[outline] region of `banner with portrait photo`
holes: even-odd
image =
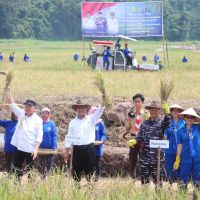
[[[86,37],[92,37],[116,37],[122,35],[132,37],[138,37],[159,36],[163,36],[163,6],[162,1],[149,1],[145,2],[106,2],[108,3],[102,2],[82,2],[82,35]]]

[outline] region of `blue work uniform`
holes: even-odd
[[[4,129],[5,128],[6,131],[4,137],[5,142],[4,147],[4,152],[15,152],[16,148],[16,147],[11,144],[11,140],[14,133],[17,122],[18,121],[12,120],[0,120],[0,127],[1,125]]]
[[[41,145],[40,143],[40,148],[49,149],[53,149],[54,151],[57,147],[57,129],[55,123],[52,121],[50,120],[46,122],[43,122],[43,139]],[[42,175],[42,179],[43,177],[45,179],[47,174],[50,170],[53,171],[54,165],[54,155],[50,155],[52,154],[48,155],[40,155],[39,158],[39,171]]]
[[[9,58],[9,62],[14,62],[14,56],[10,55]]]
[[[106,70],[108,70],[110,64],[109,57],[111,57],[111,54],[109,50],[107,49],[103,51],[103,67],[104,69],[106,65]]]
[[[17,121],[15,120],[0,120],[0,126],[4,128],[5,128],[6,132],[5,130],[4,141],[5,139],[4,148],[6,164],[6,169],[8,173],[10,173],[12,168],[13,163],[14,153],[15,152],[17,148],[11,144],[11,140],[13,136],[17,123]]]
[[[167,175],[168,178],[171,183],[172,180],[172,183],[175,178],[180,178],[180,168],[175,171],[174,172],[173,166],[176,159],[177,147],[177,130],[185,125],[185,121],[184,120],[179,118],[177,122],[174,121],[173,116],[170,123],[170,125],[166,131],[165,130],[164,134],[168,141],[169,139],[169,148],[167,149],[165,149],[165,168]]]
[[[105,126],[103,122],[104,121],[101,121],[97,123],[95,129],[95,140],[97,141],[101,141],[105,142],[106,140],[106,131]],[[97,145],[95,146],[96,154],[96,166],[95,164],[96,172],[96,179],[97,181],[99,174],[100,176],[100,162],[103,152],[103,144],[99,144],[101,145]]]
[[[0,61],[3,61],[3,56],[4,55],[0,54]]]
[[[124,55],[126,59],[129,55],[129,53],[132,53],[127,49],[129,48],[125,48],[124,51]]]
[[[190,175],[192,178],[194,185],[199,186],[200,186],[200,124],[193,124],[190,129],[187,129],[186,125],[178,130],[177,133],[177,142],[178,144],[182,144],[182,149],[180,158],[181,162],[181,181],[183,185],[187,185],[190,179]]]

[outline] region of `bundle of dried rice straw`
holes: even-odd
[[[102,76],[100,73],[97,73],[95,77],[95,81],[94,83],[95,85],[102,95],[102,100],[107,110],[108,109],[111,107],[111,103],[106,93],[106,90],[103,77]]]
[[[9,88],[11,83],[13,79],[13,74],[12,70],[9,70],[6,74],[5,84],[4,89],[1,96],[1,100],[0,103],[3,104],[5,97],[7,88]]]
[[[172,80],[170,80],[166,78],[165,79],[161,79],[160,84],[160,94],[161,102],[163,101],[167,101],[174,87],[174,81]]]

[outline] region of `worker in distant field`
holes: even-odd
[[[9,88],[6,88],[7,93],[7,97],[10,104],[10,108],[12,112],[14,112],[18,119],[18,122],[13,136],[11,142],[11,144],[17,148],[17,149],[14,154],[14,159],[13,163],[15,172],[15,174],[19,179],[23,174],[23,164],[25,160],[26,162],[26,170],[30,171],[32,169],[34,161],[37,156],[38,151],[43,135],[43,130],[42,119],[35,113],[36,109],[36,102],[32,100],[28,99],[24,104],[24,109],[19,108],[15,103],[12,96]]]
[[[23,61],[26,62],[30,62],[30,57],[26,54],[24,54]]]
[[[158,149],[154,148],[150,148],[149,143],[150,145],[150,140],[162,140],[164,136],[164,131],[168,128],[171,119],[170,112],[169,108],[166,102],[162,102],[162,107],[159,102],[155,101],[152,101],[150,105],[146,106],[145,108],[149,110],[150,114],[150,118],[142,123],[140,127],[139,132],[136,138],[129,141],[129,146],[133,146],[133,147],[137,144],[141,145],[140,146],[140,167],[141,183],[144,184],[148,184],[150,181],[150,176],[152,177],[153,181],[157,188],[157,175],[158,153]],[[162,150],[161,153],[160,166],[162,166],[163,165],[164,153]],[[160,186],[162,186],[163,176],[163,172],[161,169],[160,176]],[[165,113],[164,119],[161,119],[160,115],[161,107],[164,111],[164,115]]]
[[[1,51],[0,54],[0,61],[3,61],[3,55]]]
[[[96,156],[95,148],[94,144],[95,140],[95,127],[97,122],[100,118],[103,113],[104,109],[104,104],[102,100],[102,103],[93,114],[89,116],[87,115],[88,111],[91,107],[89,104],[83,102],[79,99],[76,103],[72,105],[72,110],[73,108],[76,112],[76,117],[70,121],[68,128],[68,132],[65,138],[65,147],[66,147],[64,156],[65,162],[69,159],[69,151],[73,144],[73,158],[72,162],[73,168],[73,176],[74,180],[78,182],[81,180],[82,174],[84,172],[88,181],[90,181],[95,172]],[[103,95],[102,98],[104,98]]]
[[[4,139],[5,143],[4,144],[4,148],[6,163],[6,170],[9,174],[10,173],[12,168],[13,162],[14,152],[16,151],[16,147],[11,144],[11,140],[13,136],[17,123],[18,122],[17,119],[16,115],[13,112],[11,115],[11,120],[0,120],[0,126],[4,128],[5,128],[5,134]]]
[[[166,131],[165,129],[164,135],[165,139],[169,140],[169,148],[167,149],[165,149],[165,168],[167,175],[167,177],[169,181],[171,184],[177,180],[181,179],[180,178],[180,168],[179,168],[176,170],[173,169],[173,166],[176,158],[177,148],[177,138],[178,138],[177,134],[177,130],[181,127],[185,125],[185,121],[181,118],[180,119],[180,114],[184,109],[180,106],[177,104],[172,104],[174,105],[170,106],[171,120],[170,125]]]
[[[9,58],[9,62],[14,62],[14,52],[10,54]]]
[[[187,63],[188,62],[188,58],[184,55],[182,59],[182,61],[183,63]]]
[[[144,112],[143,105],[145,99],[143,95],[139,93],[137,93],[132,97],[133,103],[133,109],[128,112],[128,119],[126,125],[126,131],[123,135],[123,138],[126,139],[126,137],[129,133],[132,139],[135,138],[136,140],[136,137],[139,131],[140,126],[144,121],[148,119],[149,115],[149,113],[145,111]],[[133,147],[130,147],[129,151],[130,169],[131,177],[134,178],[136,173],[135,172],[138,158],[139,150],[139,145],[137,145]]]
[[[74,61],[78,61],[79,59],[79,55],[77,51],[74,55]]]
[[[200,124],[195,124],[195,121],[200,120],[200,118],[193,108],[190,108],[186,110],[180,113],[180,114],[184,119],[186,123],[185,126],[181,127],[177,132],[177,145],[178,143],[176,160],[174,164],[174,169],[176,170],[178,169],[180,164],[181,170],[181,188],[186,189],[189,182],[191,180],[196,189],[200,189]],[[196,193],[194,193],[194,198],[192,199],[198,199]]]
[[[95,145],[96,154],[96,158],[95,173],[96,177],[95,175],[95,179],[97,182],[99,175],[100,177],[101,168],[100,164],[103,153],[103,144],[106,140],[106,131],[104,123],[102,119],[100,119],[96,122],[95,133],[95,141],[100,142],[101,142],[101,144]],[[91,108],[88,113],[88,115],[90,115],[94,113],[97,109],[97,107],[91,107]]]
[[[41,113],[41,117],[43,121],[43,137],[42,141],[40,145],[40,148],[44,149],[55,150],[57,147],[57,129],[55,124],[50,118],[51,113],[49,108],[46,107],[42,109]],[[49,174],[50,170],[52,172],[54,168],[54,159],[56,157],[52,154],[48,154],[50,155],[40,155],[38,156],[39,162],[39,170],[42,175],[42,178],[45,179],[48,172]]]
[[[106,50],[103,51],[103,68],[107,70],[109,69],[110,61],[109,62],[109,57],[113,56],[112,55],[110,51],[110,47],[108,46]]]
[[[158,66],[160,59],[160,58],[158,54],[155,54],[153,59],[156,66],[157,64]]]

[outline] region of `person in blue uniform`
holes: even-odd
[[[160,60],[160,58],[158,54],[155,54],[153,59],[155,64],[156,66]]]
[[[0,51],[0,61],[3,61],[3,55]]]
[[[183,56],[182,61],[183,63],[187,63],[188,62],[188,58],[185,56]]]
[[[8,173],[10,173],[12,168],[14,153],[16,151],[16,147],[12,145],[11,144],[11,140],[13,135],[18,121],[16,116],[13,112],[11,115],[11,120],[0,120],[0,126],[4,128],[5,128],[6,132],[5,133],[4,139],[5,141],[4,148],[6,163],[6,169]]]
[[[26,54],[24,54],[23,61],[26,62],[30,62],[30,57]]]
[[[200,119],[198,115],[193,108],[189,108],[180,114],[184,119],[186,123],[182,128],[178,129],[177,134],[177,143],[178,143],[176,160],[174,164],[174,170],[178,169],[179,165],[181,166],[181,188],[186,189],[188,184],[190,180],[194,183],[192,184],[199,189],[200,185],[200,124],[195,124],[195,121]],[[195,192],[194,195],[196,195]]]
[[[55,150],[57,147],[57,130],[56,126],[54,122],[50,120],[50,113],[51,115],[49,108],[43,108],[41,112],[41,117],[43,121],[43,139],[41,145],[40,143],[40,148],[46,149],[50,149]],[[39,170],[42,175],[42,178],[45,179],[48,172],[53,171],[54,165],[54,155],[50,154],[48,155],[40,155],[39,158],[39,164],[40,168]]]
[[[169,148],[167,149],[165,149],[165,168],[169,182],[172,184],[175,180],[180,178],[180,167],[176,170],[173,169],[173,166],[176,158],[177,146],[177,130],[181,127],[185,125],[185,121],[181,118],[180,119],[180,114],[184,109],[180,106],[177,104],[173,104],[175,105],[170,106],[171,120],[170,125],[166,131],[165,130],[164,135],[165,139],[169,140]]]
[[[126,59],[126,65],[131,65],[132,67],[132,59],[130,55],[130,54],[133,52],[129,51],[127,42],[125,45],[124,51],[123,49],[124,56]]]
[[[79,55],[77,51],[74,55],[74,61],[78,61],[79,59]]]
[[[99,141],[103,143],[100,144],[95,146],[96,154],[96,164],[95,166],[96,170],[95,168],[96,173],[95,176],[96,174],[95,180],[97,181],[99,176],[100,176],[101,167],[100,164],[103,153],[103,144],[106,140],[106,131],[104,123],[102,120],[103,119],[99,119],[96,123],[95,132],[95,141]],[[88,115],[89,115],[93,114],[97,109],[97,107],[93,107],[89,110]]]
[[[109,57],[111,57],[110,49],[109,45],[106,50],[103,51],[103,67],[105,70],[105,66],[107,71],[108,69],[110,64]]]
[[[10,54],[9,58],[9,62],[14,62],[14,53]]]

